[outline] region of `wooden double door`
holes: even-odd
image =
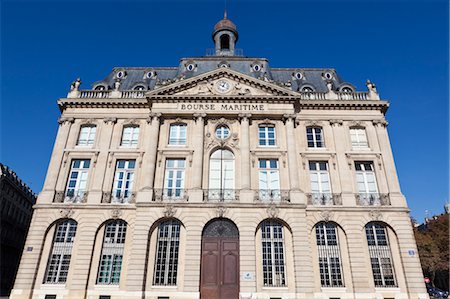
[[[202,241],[201,270],[201,274],[200,295],[201,299],[239,299],[239,236],[203,236]]]

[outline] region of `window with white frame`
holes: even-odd
[[[118,202],[123,203],[130,199],[132,194],[135,168],[135,160],[117,160],[114,180],[113,187],[113,202]]]
[[[328,168],[328,163],[325,161],[309,161],[309,169],[311,189],[311,195],[313,200],[312,204],[319,204],[321,205],[332,204],[332,197],[330,184],[330,180]]]
[[[87,186],[88,173],[90,164],[90,160],[84,160],[76,159],[72,161],[71,168],[65,194],[65,201],[82,202]]]
[[[181,226],[179,220],[172,219],[160,223],[158,229],[157,235],[155,263],[153,285],[169,286],[173,286],[177,284],[178,263],[178,259],[180,240],[180,230]]]
[[[212,153],[210,159],[209,180],[209,184],[208,199],[215,200],[228,200],[235,199],[235,192],[234,188],[235,182],[235,174],[234,165],[235,159],[234,154],[230,151],[226,149],[219,149]]]
[[[265,125],[261,125],[258,127],[259,145],[260,146],[276,146],[275,125],[265,124]]]
[[[128,126],[124,126],[122,135],[121,144],[122,147],[126,147],[133,148],[137,147],[138,143],[139,135],[139,126],[130,125]]]
[[[227,126],[223,125],[221,125],[216,128],[215,133],[216,138],[223,140],[228,138],[230,134],[230,130]]]
[[[372,162],[360,161],[356,161],[355,163],[356,177],[357,187],[359,195],[360,200],[360,204],[367,205],[375,205],[380,203],[380,198],[378,192],[375,174],[373,164]]]
[[[284,228],[282,224],[276,221],[266,220],[261,225],[262,251],[263,273],[263,282],[265,287],[282,287],[286,286],[286,280],[284,242]]]
[[[367,149],[368,147],[368,143],[365,129],[363,128],[350,128],[350,136],[351,140],[352,148],[357,149]]]
[[[68,219],[58,224],[56,227],[51,250],[47,265],[46,272],[44,278],[44,283],[53,284],[62,284],[66,282],[68,274],[71,257],[71,253],[77,229],[77,224],[73,219]]]
[[[323,131],[321,127],[308,127],[306,128],[307,136],[307,143],[309,148],[321,148],[326,146],[324,144]]]
[[[280,191],[279,168],[279,164],[277,159],[259,159],[259,198],[262,200],[280,200]]]
[[[167,159],[166,164],[164,184],[164,189],[163,196],[167,198],[179,198],[183,197],[184,193],[184,187],[185,165],[185,159]]]
[[[322,287],[343,287],[342,267],[339,243],[337,228],[336,224],[329,222],[321,222],[316,225],[316,239],[318,250],[319,266],[321,283]]]
[[[105,225],[105,229],[102,249],[100,257],[97,279],[97,284],[119,284],[122,265],[123,256],[126,233],[127,225],[125,221],[121,220],[114,220]]]
[[[374,283],[376,287],[396,287],[396,283],[394,269],[392,261],[391,251],[387,234],[386,226],[380,223],[371,222],[365,226],[366,234],[369,250],[369,254],[372,268]]]
[[[84,125],[80,127],[80,132],[79,137],[77,143],[78,146],[93,146],[95,138],[96,132],[96,126],[94,125]]]
[[[186,128],[187,128],[186,124],[172,124],[171,126],[170,124],[169,137],[169,145],[185,145],[186,143]]]

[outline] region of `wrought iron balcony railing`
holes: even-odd
[[[153,192],[153,201],[188,201],[188,195],[185,189],[169,189],[166,188],[162,189],[154,189]]]
[[[55,204],[56,203],[85,203],[87,200],[88,192],[79,190],[73,191],[75,190],[70,190],[68,191],[56,191],[54,199]]]
[[[341,194],[335,193],[308,193],[306,194],[308,205],[327,206],[338,205],[342,205],[342,203]]]
[[[207,189],[205,190],[204,191],[204,201],[233,201],[238,199],[238,197],[235,189]]]
[[[381,206],[390,205],[390,199],[389,194],[377,193],[357,193],[359,194],[355,194],[357,205],[366,206]]]
[[[135,201],[135,192],[130,192],[118,194],[114,194],[110,192],[103,192],[102,195],[102,203],[122,204],[134,203]]]
[[[289,190],[271,189],[258,189],[260,190],[255,190],[256,192],[255,199],[262,202],[289,202],[290,200],[289,194]]]

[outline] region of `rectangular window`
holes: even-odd
[[[364,128],[350,128],[350,136],[351,138],[352,148],[357,149],[366,149],[368,148],[368,144],[366,134],[366,132]]]
[[[123,129],[121,144],[122,147],[126,147],[133,148],[137,147],[138,143],[139,133],[139,126],[125,126]]]
[[[264,221],[261,227],[262,239],[262,251],[263,273],[263,282],[265,287],[283,287],[286,285],[285,268],[283,226],[282,224],[274,221]]]
[[[112,202],[117,203],[126,203],[130,199],[132,194],[134,177],[135,165],[135,160],[118,160],[116,164],[115,176],[113,186],[113,195]]]
[[[45,299],[56,299],[56,295],[45,295]]]
[[[380,197],[378,193],[376,179],[373,164],[372,162],[363,162],[359,161],[355,162],[356,177],[357,187],[359,195],[360,204],[365,205],[376,205],[380,204]]]
[[[338,241],[337,228],[335,224],[322,222],[316,225],[316,237],[319,260],[320,278],[322,287],[343,287],[343,282],[341,270],[341,264],[340,249]]]
[[[81,126],[80,131],[80,132],[77,144],[79,146],[93,146],[95,138],[96,132],[96,126],[94,125],[87,125],[85,126]]]
[[[84,195],[86,191],[88,174],[90,164],[90,160],[80,160],[76,159],[72,161],[71,169],[66,189],[65,200],[67,202],[82,202],[84,199]]]
[[[170,285],[174,286],[177,282],[178,258],[180,238],[180,223],[175,220],[170,220],[162,222],[159,226],[156,245],[157,247],[155,259],[155,263],[153,283],[155,285],[159,285],[166,286]]]
[[[280,200],[280,188],[279,173],[278,160],[274,159],[259,159],[259,198],[262,200]]]
[[[318,205],[322,205],[333,204],[331,191],[330,180],[328,169],[328,163],[325,161],[309,161],[309,169],[311,189],[311,194],[312,204]]]
[[[276,145],[275,128],[273,125],[260,125],[259,128],[259,145],[262,146],[274,146]]]
[[[185,159],[167,159],[166,162],[165,178],[164,183],[164,187],[163,198],[180,198],[184,196],[184,187],[185,165]]]
[[[309,148],[320,148],[325,147],[324,143],[323,132],[322,128],[318,127],[308,127],[306,128],[307,136],[307,143]]]
[[[186,130],[187,126],[184,124],[173,124],[170,126],[169,137],[169,145],[185,145],[186,143]]]

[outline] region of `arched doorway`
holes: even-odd
[[[201,269],[200,294],[201,299],[239,299],[239,232],[237,227],[232,221],[222,218],[211,220],[205,227],[202,236]]]

